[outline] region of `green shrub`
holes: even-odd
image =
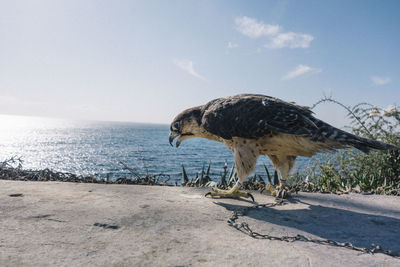
[[[336,153],[325,153],[316,159],[312,160],[310,165],[300,173],[295,174],[292,180],[298,181],[298,176],[303,176],[310,182],[316,184],[321,191],[350,191],[353,189],[369,192],[388,194],[398,194],[400,191],[400,154],[398,150],[394,151],[382,151],[372,150],[367,155],[353,148],[341,149]],[[330,98],[324,98],[312,107],[325,102],[333,102],[347,109],[351,124],[347,130],[355,135],[388,143],[400,146],[400,113],[397,107],[384,110],[367,103],[362,103],[352,107],[347,107],[337,101]]]

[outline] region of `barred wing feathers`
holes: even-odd
[[[216,99],[210,102],[204,106],[203,111],[202,124],[206,130],[225,139],[230,139],[233,137],[254,138],[258,138],[271,133],[271,131],[310,137],[319,129],[310,118],[312,113],[308,108],[299,106],[271,97],[260,95],[238,95],[232,97]]]

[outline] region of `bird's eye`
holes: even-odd
[[[173,126],[174,130],[178,130],[180,125],[179,121],[178,121],[174,123]]]

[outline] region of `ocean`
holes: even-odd
[[[121,161],[141,175],[149,174],[167,174],[171,176],[170,183],[181,181],[183,163],[190,179],[200,173],[203,165],[207,166],[211,161],[211,178],[217,180],[223,172],[224,163],[227,163],[229,170],[233,165],[233,153],[221,143],[198,138],[194,138],[184,141],[179,148],[171,147],[168,141],[169,131],[169,125],[118,122],[79,121],[21,116],[0,115],[0,162],[13,157],[20,157],[23,161],[23,168],[36,170],[47,168],[54,171],[67,172],[82,175],[93,175],[98,178],[110,177],[114,179],[124,176],[130,177],[131,173],[120,163]],[[254,171],[265,178],[264,163],[273,172],[273,168],[267,156],[260,156]],[[295,168],[306,164],[308,159],[300,157]]]

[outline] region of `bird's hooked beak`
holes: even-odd
[[[176,132],[172,132],[171,130],[169,137],[169,142],[171,146],[173,146],[173,142],[175,138],[179,136],[180,137],[180,134]],[[180,143],[180,139],[179,141],[180,138],[179,138],[177,142],[176,143],[176,147],[179,147]]]
[[[171,146],[173,146],[173,142],[176,137],[179,137],[175,144],[176,147],[179,147],[182,141],[183,141],[192,137],[194,137],[194,135],[190,133],[181,134],[177,132],[171,131],[169,137],[169,142]]]

